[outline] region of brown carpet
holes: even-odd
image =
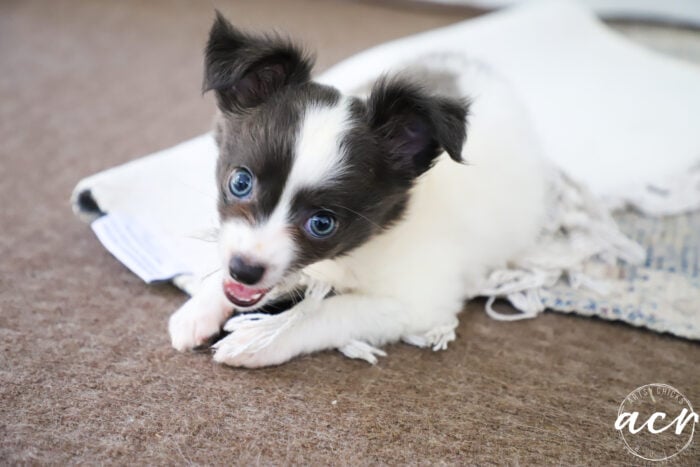
[[[72,217],[68,200],[73,185],[82,177],[205,132],[213,114],[212,98],[199,96],[202,44],[216,5],[241,26],[287,30],[318,50],[319,70],[372,44],[465,19],[468,12],[385,7],[364,3],[303,0],[239,2],[46,0],[42,1],[0,1],[0,193],[0,464],[228,464],[232,463],[367,464],[384,463],[637,464],[639,460],[626,452],[613,426],[619,403],[634,388],[653,381],[671,384],[700,406],[700,348],[695,343],[607,322],[548,313],[535,320],[513,323],[492,322],[481,310],[482,302],[468,306],[462,315],[458,339],[446,352],[434,353],[402,345],[388,347],[389,356],[375,367],[329,352],[303,358],[281,367],[257,371],[235,370],[213,364],[207,354],[179,354],[170,349],[166,328],[167,317],[185,298],[173,286],[146,286],[100,247],[89,228]],[[700,463],[700,441],[696,440],[676,461],[682,464]]]

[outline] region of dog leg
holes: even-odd
[[[208,277],[203,283],[200,290],[170,317],[168,327],[172,345],[176,349],[180,351],[190,350],[203,345],[213,336],[218,334],[224,321],[229,317],[233,310],[233,306],[226,298],[223,292],[221,272]]]
[[[230,365],[253,368],[281,364],[297,356],[317,351],[336,348],[352,358],[362,358],[372,363],[376,363],[376,355],[383,355],[382,351],[374,347],[398,340],[406,328],[404,307],[398,300],[351,294],[337,295],[323,300],[320,294],[307,291],[309,297],[287,312],[272,316],[235,316],[225,326],[231,333],[215,345],[214,361]]]

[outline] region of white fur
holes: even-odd
[[[168,326],[172,344],[175,349],[182,351],[194,348],[206,342],[208,338],[218,333],[222,322],[229,316],[231,307],[224,295],[222,287],[223,275],[220,271],[206,278],[198,292],[170,317]]]
[[[313,264],[304,270],[311,278],[331,284],[339,293],[327,299],[299,304],[300,313],[293,324],[279,327],[274,339],[254,352],[244,351],[249,340],[268,331],[276,318],[248,321],[245,333],[232,333],[217,345],[215,360],[235,366],[257,367],[281,363],[301,354],[335,347],[350,356],[376,361],[376,347],[401,339],[410,344],[443,349],[455,338],[456,316],[462,308],[464,299],[471,297],[490,271],[504,265],[533,243],[539,231],[544,214],[545,166],[539,160],[540,151],[523,111],[503,83],[488,79],[482,83],[471,110],[471,121],[464,153],[469,165],[460,165],[443,155],[434,167],[423,175],[414,188],[404,220],[340,259]],[[315,179],[314,166],[309,168],[309,180]],[[328,144],[323,131],[317,134]],[[318,171],[324,173],[333,163]]]
[[[333,107],[317,105],[312,106],[306,109],[295,148],[295,160],[284,192],[289,198],[302,187],[317,187],[329,182],[342,173],[345,154],[340,145],[342,138],[349,129],[351,124],[347,100],[342,99]]]

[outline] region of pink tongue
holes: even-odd
[[[230,281],[225,281],[224,286],[225,291],[229,293],[242,300],[247,301],[252,300],[254,295],[260,294],[264,294],[266,291],[266,289],[255,289],[236,282]]]

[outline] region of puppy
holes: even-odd
[[[204,91],[214,91],[219,111],[214,134],[220,151],[216,174],[219,195],[221,271],[205,280],[200,290],[170,317],[169,330],[173,347],[182,351],[201,346],[219,332],[234,310],[245,312],[259,308],[301,286],[306,296],[289,311],[273,316],[237,314],[225,327],[233,332],[217,343],[214,360],[234,366],[257,367],[279,364],[306,353],[332,348],[374,363],[384,344],[399,341],[440,350],[456,337],[457,316],[465,300],[473,296],[492,269],[504,266],[535,241],[544,219],[544,184],[538,146],[517,103],[503,84],[484,75],[471,93],[472,103],[418,85],[406,77],[379,78],[366,98],[351,97],[311,79],[312,60],[293,44],[277,37],[245,35],[218,13],[206,45]],[[473,114],[467,144],[467,113]],[[458,88],[470,85],[461,77],[457,77]]]

